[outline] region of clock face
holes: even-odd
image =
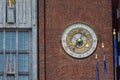
[[[75,23],[69,26],[68,27],[63,33],[62,38],[61,36],[61,40],[63,48],[66,52],[66,53],[75,58],[83,58],[87,57],[93,53],[96,48],[97,44],[97,36],[95,32],[89,25],[82,23]]]

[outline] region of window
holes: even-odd
[[[1,79],[5,76],[2,75],[8,76],[4,78],[6,78],[6,80],[16,80],[15,78],[19,77],[18,78],[17,80],[29,80],[30,71],[31,67],[28,65],[30,65],[30,61],[29,60],[30,56],[33,56],[29,53],[31,53],[31,49],[30,42],[31,36],[30,38],[31,33],[30,30],[25,31],[15,30],[11,31],[3,30],[4,31],[0,31],[0,80],[3,80]],[[5,62],[4,64],[2,63]]]
[[[29,64],[28,66],[29,57],[28,53],[19,53],[18,58],[18,64],[19,62],[18,71],[21,72],[28,72],[29,70]]]
[[[8,51],[9,50],[16,50],[16,42],[15,44],[16,38],[16,32],[14,31],[10,32],[12,31],[8,31],[6,32],[5,33],[5,47],[7,48],[4,48]]]
[[[27,32],[19,32],[18,35],[18,48],[19,52],[21,50],[28,50],[29,48],[28,44],[29,46],[29,33]]]
[[[37,0],[0,0],[0,80],[38,80],[37,75],[37,38]]]
[[[19,76],[19,80],[28,80],[28,76]]]
[[[15,58],[16,53],[7,52],[6,54],[5,52],[6,58],[5,56],[6,65],[5,63],[7,73],[12,74],[10,73],[15,73],[15,65],[16,67],[15,62],[16,61]]]
[[[7,76],[7,80],[15,80],[15,76]]]

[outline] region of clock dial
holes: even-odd
[[[61,39],[62,45],[67,54],[68,54],[73,57],[78,58],[82,58],[87,57],[92,54],[95,49],[97,45],[97,36],[95,32],[89,25],[82,23],[77,23],[70,25],[63,33],[62,37]]]

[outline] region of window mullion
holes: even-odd
[[[15,74],[16,72],[15,76],[16,80],[18,80],[18,29],[16,32],[16,64],[15,71],[16,69]]]
[[[29,78],[32,79],[32,69],[31,71],[32,67],[32,61],[30,61],[31,58],[32,60],[32,50],[31,52],[32,48],[31,45],[32,47],[32,39],[31,34],[32,36],[31,31],[29,31],[29,52],[28,50],[29,54],[29,59],[28,58],[29,62]]]
[[[11,48],[12,50],[11,45],[12,47],[12,41],[11,40],[12,38],[10,33],[10,45],[9,43],[10,47],[10,51],[12,51]]]
[[[3,69],[3,79],[5,80],[7,79],[5,79],[7,75],[6,74],[6,62],[5,51],[6,53],[5,48],[5,30],[3,30],[3,62],[4,60]]]

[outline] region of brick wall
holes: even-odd
[[[44,0],[40,0],[39,1],[39,48],[39,80],[95,80],[96,76],[95,67],[96,63],[95,62],[95,53],[99,54],[98,55],[99,68],[101,80],[104,80],[103,59],[101,46],[101,42],[103,41],[105,45],[107,65],[108,71],[108,79],[106,80],[113,80],[114,76],[113,71],[113,53],[112,34],[112,17],[111,4],[111,0],[45,0],[47,2],[44,2]],[[75,22],[83,22],[87,23],[92,26],[96,31],[98,36],[99,42],[98,40],[98,45],[96,50],[92,55],[87,58],[83,59],[75,59],[66,54],[61,45],[60,38],[61,40],[61,35],[64,30],[69,24],[73,23]]]

